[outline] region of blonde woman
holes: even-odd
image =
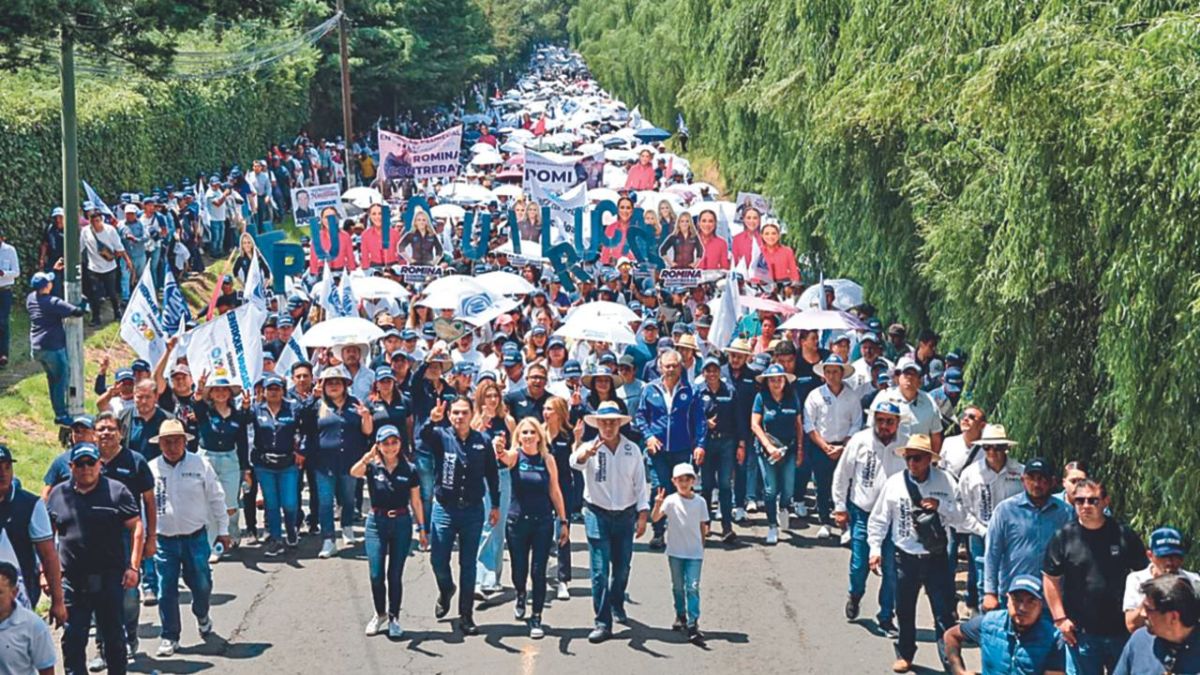
[[[499,469],[499,498],[500,518],[496,525],[484,523],[477,558],[476,593],[486,595],[502,592],[501,578],[503,567],[504,534],[504,520],[509,510],[511,495],[510,473],[501,465]],[[515,422],[504,403],[501,389],[494,380],[482,380],[477,387],[474,396],[474,413],[471,424],[472,429],[491,437],[502,439],[506,444],[511,437]]]
[[[703,245],[694,224],[692,215],[686,209],[677,216],[675,228],[660,247],[660,255],[667,259],[671,267],[680,268],[692,268],[703,253]]]
[[[526,578],[532,576],[532,610],[528,622],[531,638],[537,639],[545,636],[541,622],[546,592],[546,570],[556,515],[560,523],[557,541],[561,545],[569,541],[569,528],[562,494],[559,487],[557,465],[550,451],[545,429],[534,417],[526,417],[516,426],[514,443],[506,450],[502,439],[495,437],[494,446],[498,460],[511,472],[515,499],[507,520],[509,551],[512,562],[512,579],[516,593],[514,613],[518,621],[526,618]]]
[[[424,209],[418,208],[412,218],[412,229],[401,237],[397,247],[397,254],[405,259],[410,263],[416,265],[427,265],[436,264],[444,254],[443,245],[430,220],[429,213]],[[405,254],[405,248],[409,249],[409,254]]]

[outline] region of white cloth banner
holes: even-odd
[[[457,176],[459,169],[459,155],[461,150],[463,126],[458,125],[429,138],[414,139],[380,129],[378,133],[378,144],[381,160],[382,173],[388,179],[411,178],[418,181],[426,179],[451,178]]]
[[[268,303],[264,277],[261,272],[259,251],[255,248],[253,259],[247,272],[244,287],[244,295],[245,301],[253,305],[262,311],[267,312]]]
[[[147,265],[140,280],[131,291],[129,301],[123,314],[119,333],[122,339],[142,358],[154,365],[166,351],[166,343],[165,332],[160,322],[161,311],[153,279],[151,266]]]
[[[707,341],[716,349],[725,349],[736,336],[736,325],[741,312],[737,282],[733,280],[732,275],[727,274],[721,295],[712,304],[712,323]]]
[[[300,346],[300,340],[303,336],[303,331],[302,327],[298,322],[293,331],[292,336],[284,346],[276,362],[275,372],[285,377],[289,375],[292,367],[295,363],[308,361],[308,357],[304,348]]]
[[[556,153],[543,153],[527,149],[525,154],[524,175],[524,190],[540,201],[550,194],[560,195],[586,180],[586,174],[576,169],[580,158],[564,156]]]
[[[261,328],[268,314],[249,303],[232,311],[221,315],[191,331],[187,351],[188,362],[193,374],[197,379],[206,372],[210,374],[210,384],[213,378],[224,377],[242,386],[245,390],[250,391],[261,375],[263,363]]]

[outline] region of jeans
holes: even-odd
[[[93,324],[99,324],[101,315],[102,303],[105,299],[109,299],[111,303],[115,320],[119,320],[121,316],[121,305],[118,287],[118,279],[119,269],[115,269],[105,273],[86,272],[90,281],[87,285],[90,291],[88,299],[91,306]]]
[[[584,523],[589,545],[593,607],[596,625],[611,629],[614,611],[624,614],[625,594],[629,576],[637,512],[632,508],[616,512],[585,505],[583,509]]]
[[[922,587],[925,589],[935,621],[935,628],[940,652],[942,648],[942,636],[949,627],[954,624],[952,617],[954,589],[949,585],[948,558],[943,552],[919,557],[896,550],[897,574],[896,601],[896,614],[898,622],[899,638],[896,644],[896,652],[899,657],[911,661],[916,652],[916,629],[915,625],[917,600]]]
[[[1111,636],[1092,634],[1077,630],[1077,646],[1067,647],[1066,664],[1066,675],[1100,675],[1104,672],[1113,672],[1129,636],[1124,634]]]
[[[486,517],[490,509],[490,496],[485,495],[483,509],[485,518],[480,543],[477,564],[477,582],[480,587],[487,589],[500,587],[503,564],[504,542],[507,520],[511,499],[511,484],[510,471],[502,468],[499,472],[500,513],[496,526],[488,525]]]
[[[734,438],[710,439],[707,444],[704,462],[700,467],[702,480],[701,491],[706,506],[711,505],[713,491],[717,489],[720,509],[722,532],[730,531],[732,526],[733,484],[733,469],[736,462],[736,454],[737,442]]]
[[[968,545],[969,556],[967,588],[967,606],[978,607],[983,595],[983,567],[985,552],[985,540],[981,537],[969,534]]]
[[[199,621],[208,616],[212,589],[212,574],[208,561],[211,550],[206,532],[202,530],[192,534],[175,537],[159,537],[154,561],[159,577],[159,598],[158,611],[162,627],[161,638],[176,641],[180,639],[181,625],[179,602],[179,581],[181,576],[192,595],[191,612]]]
[[[672,587],[675,615],[680,616],[686,616],[687,627],[693,627],[697,625],[700,614],[700,586],[702,563],[702,559],[690,559],[668,556]]]
[[[431,517],[433,505],[433,495],[435,484],[434,460],[432,454],[427,452],[417,452],[414,457],[420,485],[420,491],[424,514],[424,522],[431,523]]]
[[[867,526],[870,514],[852,503],[848,503],[848,512],[850,519],[851,545],[851,555],[849,573],[849,595],[860,598],[865,595],[866,581],[869,574],[869,547],[867,537]],[[878,594],[879,612],[876,619],[880,623],[892,621],[895,611],[896,569],[895,563],[894,544],[890,537],[884,539],[881,552],[882,564],[882,577]]]
[[[833,525],[831,514],[833,510],[832,489],[833,474],[837,463],[806,436],[804,440],[805,457],[801,467],[796,472],[795,499],[803,501],[810,476],[815,486],[817,509],[820,521],[824,525]]]
[[[741,463],[736,464],[734,478],[735,503],[739,506],[744,506],[752,501],[757,502],[761,497],[761,480],[759,466],[754,449],[753,444],[747,447],[745,460]]]
[[[315,475],[319,497],[318,504],[320,530],[324,539],[335,539],[334,509],[335,499],[340,507],[340,524],[342,528],[352,527],[354,520],[354,492],[357,482],[355,478],[347,474],[335,474],[317,471]]]
[[[216,258],[222,257],[224,252],[225,225],[225,221],[221,220],[210,220],[208,230],[208,243],[210,256]]]
[[[673,469],[677,464],[691,462],[691,454],[684,452],[669,453],[660,451],[650,457],[652,470],[650,474],[651,489],[654,494],[658,488],[664,488],[668,496],[676,491],[672,479]],[[662,537],[665,533],[667,522],[666,517],[652,523],[653,532],[656,537]]]
[[[131,289],[136,286],[145,267],[147,262],[146,254],[144,250],[135,250],[131,247],[127,247],[127,251],[133,263],[133,269],[129,269],[126,265],[121,264],[121,296],[124,301],[128,302],[130,295]]]
[[[65,672],[70,675],[87,673],[86,662],[86,648],[89,630],[94,616],[97,628],[97,634],[103,638],[105,659],[108,665],[108,672],[122,674],[126,672],[126,649],[122,622],[124,593],[121,571],[93,576],[91,582],[86,579],[79,579],[77,584],[64,576],[63,581],[64,600],[68,611],[68,616],[61,642]]]
[[[769,526],[775,527],[779,525],[778,511],[780,503],[786,511],[792,502],[794,491],[794,483],[797,472],[795,468],[795,455],[789,451],[784,453],[783,457],[774,464],[769,463],[767,455],[757,451],[759,468],[763,478],[765,507]]]
[[[10,350],[10,319],[13,300],[13,292],[11,287],[0,289],[0,357],[8,358]]]
[[[532,615],[540,617],[544,608],[546,593],[546,579],[550,547],[555,541],[554,521],[556,516],[522,516],[507,520],[506,525],[509,551],[512,567],[512,582],[518,596],[525,596],[527,580],[532,575]]]
[[[68,371],[69,366],[67,350],[64,348],[55,350],[47,350],[33,349],[33,356],[42,366],[47,378],[49,394],[56,420],[61,421],[70,419],[67,405]]]
[[[153,250],[148,252],[148,262],[155,285],[155,287],[161,289],[165,278],[163,254],[166,243],[161,241]]]
[[[202,448],[197,453],[208,461],[212,467],[225,494],[226,509],[229,516],[228,532],[218,532],[216,521],[210,521],[208,528],[210,546],[214,544],[218,536],[228,534],[231,540],[236,543],[240,539],[239,508],[242,474],[236,451],[210,452]]]
[[[459,581],[462,590],[458,600],[459,615],[464,618],[473,616],[473,590],[475,586],[476,564],[484,517],[483,504],[455,505],[444,505],[435,499],[432,514],[431,562],[440,594],[448,597],[456,591],[450,566],[452,549],[456,538],[459,544]]]
[[[284,527],[282,523],[286,523],[286,530],[289,535],[294,535],[298,509],[299,470],[296,466],[277,469],[257,467],[254,470],[258,483],[262,490],[268,535],[273,539],[279,540],[283,533]]]
[[[372,512],[367,515],[364,534],[374,608],[377,616],[386,614],[393,618],[397,617],[401,606],[403,589],[402,580],[403,571],[413,540],[413,521],[410,515],[389,516]]]
[[[556,548],[556,578],[558,582],[568,582],[572,580],[571,557],[571,544],[569,540],[563,545],[558,545],[556,533],[561,529],[561,523],[556,514],[552,529],[549,535],[554,541],[554,545]]]

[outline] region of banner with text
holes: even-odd
[[[346,216],[341,197],[341,190],[339,184],[332,183],[292,189],[291,193],[294,219],[298,223],[304,223],[315,217],[321,217],[335,211],[340,223]]]
[[[458,175],[463,127],[459,125],[428,138],[414,139],[380,129],[378,133],[378,144],[384,176],[388,179],[398,179],[411,178],[418,181],[426,179],[453,178]]]

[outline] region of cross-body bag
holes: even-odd
[[[906,470],[904,474],[904,479],[912,504],[912,518],[913,528],[918,540],[928,553],[934,554],[947,552],[948,547],[948,539],[946,530],[936,509],[931,511],[920,507],[920,503],[923,499],[915,482]]]

